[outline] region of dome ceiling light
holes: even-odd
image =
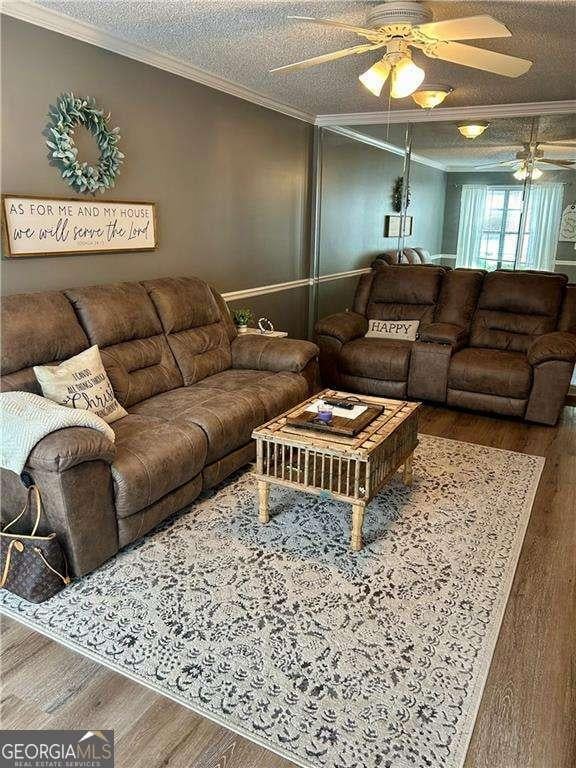
[[[423,109],[432,109],[441,104],[455,89],[449,85],[426,83],[423,86],[411,94],[414,102]]]
[[[485,130],[489,127],[490,123],[486,121],[475,121],[473,122],[459,123],[457,127],[462,136],[468,139],[474,139],[483,134]]]

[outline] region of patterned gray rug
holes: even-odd
[[[267,527],[258,524],[253,481],[248,471],[127,550],[44,605],[32,606],[2,591],[2,611],[42,633],[146,685],[303,766],[330,768],[462,768],[544,460],[536,457],[422,435],[416,457],[413,488],[407,490],[397,479],[367,508],[364,550],[354,555],[348,550],[350,506],[282,489],[272,490],[270,507],[277,513]]]

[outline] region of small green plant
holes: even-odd
[[[233,309],[232,314],[234,322],[237,326],[247,326],[252,318],[252,310],[245,308]]]

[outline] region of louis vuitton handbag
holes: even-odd
[[[18,515],[0,531],[0,586],[22,598],[34,603],[40,603],[50,598],[70,583],[65,555],[55,533],[42,536],[37,534],[42,514],[42,503],[39,491],[36,485],[31,485],[28,489],[27,501],[22,512]],[[36,517],[31,533],[27,535],[8,531],[29,511]]]

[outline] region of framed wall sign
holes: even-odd
[[[158,241],[155,203],[147,202],[129,202],[94,200],[80,200],[76,198],[53,198],[4,194],[2,198],[2,225],[5,256],[10,258],[120,252],[151,251],[157,249]]]
[[[401,227],[402,215],[385,215],[384,232],[384,237],[398,237],[401,233]],[[404,216],[404,236],[408,236],[412,235],[413,220],[413,216]]]

